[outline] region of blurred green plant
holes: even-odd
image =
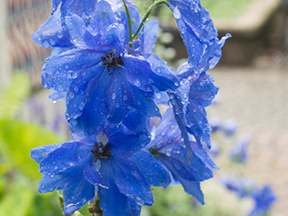
[[[235,18],[242,14],[254,0],[240,0],[242,1],[236,0],[201,0],[201,4],[210,12],[212,18],[215,19],[228,19]],[[141,14],[143,17],[143,15],[154,0],[134,0],[135,4],[137,4]],[[160,20],[166,20],[167,22],[167,18],[169,18],[174,19],[172,14],[170,10],[166,7],[161,7],[155,12],[160,14]]]
[[[38,164],[30,158],[30,150],[38,146],[47,144],[58,143],[62,141],[57,135],[38,125],[25,122],[16,119],[15,116],[24,100],[30,95],[30,85],[28,75],[22,71],[17,71],[13,76],[10,83],[4,88],[0,95],[0,215],[19,216],[58,216],[62,215],[61,206],[56,193],[52,193],[47,195],[40,195],[37,190],[38,182],[41,176],[38,171]]]

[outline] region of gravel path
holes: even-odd
[[[212,107],[208,109],[209,115],[218,117],[222,120],[234,118],[239,124],[239,135],[252,134],[252,141],[249,147],[250,159],[247,165],[247,175],[257,180],[260,184],[271,183],[274,190],[276,191],[278,199],[273,208],[273,216],[286,216],[288,211],[288,69],[280,68],[217,68],[209,72],[214,76],[216,85],[220,87],[219,96],[221,103],[217,106]]]

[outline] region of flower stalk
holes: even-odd
[[[167,2],[167,0],[158,0],[156,1],[149,7],[140,24],[134,35],[132,37],[132,42],[135,38],[136,40],[139,36],[138,35],[144,25],[148,19],[150,15],[156,7],[161,6],[159,5],[166,4]]]

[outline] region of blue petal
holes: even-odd
[[[30,157],[38,163],[40,164],[43,160],[47,158],[48,154],[54,151],[62,146],[62,142],[61,144],[54,144],[43,146],[38,147],[31,150],[31,154]]]
[[[63,173],[62,173],[55,175],[44,175],[40,180],[38,189],[39,193],[47,193],[51,192],[55,190],[64,190],[76,187],[76,186],[83,178],[83,172],[82,167],[77,167],[69,170]]]
[[[110,70],[112,74],[111,77],[111,83],[109,84],[109,88],[105,93],[105,104],[107,108],[109,115],[108,119],[110,123],[118,124],[123,120],[129,109],[129,108],[126,103],[127,101],[126,85],[130,85],[125,78],[125,70],[121,68],[118,68],[114,69],[114,68]],[[125,97],[123,96],[126,95]],[[126,101],[125,99],[126,96]]]
[[[151,92],[145,92],[136,87],[132,86],[129,82],[129,85],[126,86],[127,94],[126,93],[127,98],[128,98],[126,103],[130,106],[134,108],[142,114],[148,117],[161,117],[161,115],[158,108],[152,99],[152,97]]]
[[[171,179],[169,174],[155,159],[151,154],[150,152],[146,151],[140,151],[136,153],[131,156],[130,160],[131,160],[136,164],[142,173],[144,175],[147,182],[150,186],[161,186],[166,187],[171,183]]]
[[[181,183],[186,193],[187,193],[193,196],[203,205],[205,204],[204,199],[204,195],[201,189],[200,184],[199,182],[195,181],[188,181],[184,179],[180,178],[176,179]]]
[[[114,49],[118,50],[119,53],[122,53],[124,48],[125,38],[125,34],[126,34],[124,26],[121,24],[117,25],[113,24],[109,26],[108,27],[104,33],[99,42],[99,46],[100,46],[102,50],[105,49]]]
[[[67,190],[63,190],[64,206],[64,210],[63,212],[68,215],[72,214],[74,212],[82,207],[85,203],[94,198],[95,194],[95,186],[90,184],[84,179],[81,180],[76,186]]]
[[[116,158],[112,157],[109,161],[110,165],[113,169],[114,174],[113,175],[114,180],[120,192],[124,194],[128,197],[136,201],[137,204],[142,205],[152,205],[153,201],[153,195],[151,191],[150,190],[149,186],[141,172],[135,164],[127,159],[121,158],[121,160],[117,160]]]
[[[117,186],[114,181],[113,177],[114,173],[112,168],[108,162],[103,160],[102,162],[101,160],[101,173],[103,177],[109,184],[109,189],[99,187],[99,192],[100,206],[103,211],[105,216],[124,216],[131,215],[140,216],[141,206],[136,204],[134,200],[129,198],[125,195],[120,192]]]
[[[92,153],[90,152],[91,150],[91,146],[87,146],[81,143],[75,142],[65,142],[67,143],[63,143],[61,147],[48,154],[48,155],[45,159],[41,161],[40,166],[40,170],[39,168],[40,173],[54,175],[64,171],[70,168],[78,166],[82,164],[90,158]]]
[[[93,35],[99,34],[103,35],[105,32],[108,26],[109,26],[116,23],[116,18],[111,8],[111,6],[108,2],[104,1],[100,1],[97,6],[95,11],[91,19],[88,29]]]
[[[202,106],[206,107],[210,105],[211,105],[212,101],[218,93],[219,87],[215,86],[213,82],[214,82],[214,78],[206,73],[202,73],[197,81],[192,84],[190,88],[190,92],[189,94],[190,100],[197,100]]]
[[[71,78],[68,73],[71,72],[77,72],[80,70],[89,68],[95,65],[101,61],[101,57],[106,54],[104,53],[94,52],[93,50],[85,49],[81,50],[77,49],[74,49],[63,53],[59,55],[53,55],[46,59],[46,63],[43,67],[43,72],[50,76],[59,74],[59,76],[64,76],[60,78],[63,79],[65,78],[69,80],[73,78],[73,73]]]
[[[194,154],[199,158],[208,166],[213,169],[218,169],[218,170],[220,169],[213,161],[208,154],[206,150],[202,147],[201,147],[196,143],[191,141],[190,143]]]
[[[154,147],[158,149],[160,149],[168,144],[180,141],[181,137],[181,132],[174,117],[173,111],[172,108],[168,107],[163,115],[161,120],[159,124],[153,131],[153,137],[151,142],[145,149]]]
[[[91,184],[97,186],[99,186],[98,185],[102,187],[107,188],[109,187],[109,184],[103,180],[103,179],[100,173],[96,170],[91,161],[90,163],[86,163],[86,164],[83,170],[83,175],[86,180]]]
[[[84,22],[87,24],[89,24],[91,16],[95,10],[98,0],[84,0],[86,1],[80,0],[66,0],[62,2],[61,9],[60,8],[63,19],[64,18],[69,15],[75,14],[83,18]]]
[[[69,87],[69,91],[64,95],[67,95],[66,100],[66,119],[74,119],[78,117],[82,114],[83,110],[85,107],[86,103],[89,99],[89,92],[87,91],[88,87],[90,81],[94,78],[94,79],[101,75],[100,71],[103,69],[102,62],[97,65],[89,69],[85,70],[84,70],[80,73],[78,73],[77,79],[74,79],[71,83]]]
[[[179,96],[173,93],[170,93],[170,99],[169,103],[173,105],[172,106],[174,114],[175,119],[178,125],[181,132],[181,137],[183,138],[185,146],[187,150],[187,155],[190,160],[192,156],[192,152],[188,135],[188,133],[185,122],[186,113],[185,112],[185,105],[187,104],[183,103],[183,101]]]
[[[69,36],[67,30],[63,29],[61,23],[61,15],[60,11],[57,11],[57,12],[50,17],[49,17],[47,21],[44,22],[36,32],[32,34],[32,38],[34,42],[38,44],[42,47],[50,48],[53,47],[71,47],[72,45],[70,41]]]
[[[99,42],[100,36],[96,35],[97,36],[92,35],[86,28],[86,26],[82,18],[74,14],[73,15],[65,17],[65,23],[66,25],[71,38],[71,42],[78,48],[83,49],[96,49],[100,50],[100,49],[97,45],[98,40]],[[105,52],[105,50],[102,51]]]
[[[156,68],[152,72],[152,68],[151,68],[149,63],[145,60],[130,56],[127,56],[123,57],[124,66],[125,66],[127,72],[126,76],[128,81],[133,85],[139,88],[144,91],[151,91],[155,86],[158,90],[163,91],[165,91],[171,89],[176,89],[178,80],[176,78],[172,73],[167,72],[165,67],[162,66],[162,65]]]
[[[44,88],[55,90],[61,92],[68,91],[72,81],[78,77],[79,73],[88,68],[90,68],[98,64],[101,60],[103,53],[97,53],[90,50],[73,50],[63,53],[58,56],[52,56],[46,59],[47,64],[43,66],[43,70],[41,74],[42,81],[41,82]]]
[[[130,109],[128,113],[125,117],[123,121],[123,125],[130,131],[135,134],[149,134],[151,130],[150,122],[150,118],[144,115],[143,115],[136,110],[132,109]]]
[[[157,34],[159,30],[159,25],[157,19],[155,19],[147,22],[144,26],[144,31],[140,38],[141,42],[142,40],[142,45],[141,54],[146,58],[150,56],[153,51],[154,48],[157,40]]]
[[[141,21],[141,16],[139,12],[135,7],[128,5],[128,7],[132,23],[132,33],[134,34],[136,31]],[[127,16],[125,11],[123,7],[122,6],[119,10],[120,14],[121,14],[120,16],[121,22],[125,27],[126,34],[125,39],[126,37],[125,42],[128,43],[129,43],[129,28]]]
[[[67,96],[66,92],[63,92],[55,91],[50,94],[49,95],[49,99],[54,101],[61,100],[65,100],[66,98],[66,94]]]
[[[88,93],[90,98],[93,98],[93,100],[88,100],[83,111],[82,115],[81,115],[79,120],[88,134],[92,134],[97,132],[100,127],[106,124],[107,121],[108,111],[104,102],[105,96],[107,91],[108,91],[111,84],[112,77],[107,74],[109,73],[106,73],[105,68],[101,66],[98,72],[102,76],[98,77],[97,77],[90,81],[87,90]],[[92,116],[91,113],[95,113]]]
[[[205,48],[210,41],[216,38],[218,34],[216,29],[207,10],[200,5],[200,0],[169,0],[167,4],[172,11],[177,22],[180,32],[188,51],[188,60],[194,67],[199,68],[200,64],[201,57],[204,52]]]
[[[110,148],[114,150],[112,150],[112,154],[117,158],[129,158],[132,154],[141,149],[146,145],[149,143],[150,139],[148,136],[144,135],[126,135],[119,132],[110,136],[109,135],[109,140]]]
[[[200,188],[200,180],[204,180],[212,177],[214,175],[210,173],[209,174],[209,169],[203,170],[203,168],[202,167],[198,167],[197,163],[192,162],[192,166],[191,168],[195,171],[193,171],[187,167],[187,161],[183,162],[176,160],[171,157],[161,154],[160,153],[159,158],[162,162],[168,169],[171,173],[173,177],[174,178],[181,183],[187,193],[196,197],[198,201],[202,204],[204,204],[204,199],[203,194]],[[195,157],[197,156],[193,155],[192,160],[196,161],[195,160]],[[199,161],[201,160],[197,159],[196,158],[197,162],[201,162]],[[199,169],[199,171],[195,170]]]
[[[59,5],[62,1],[63,0],[52,0],[52,10],[51,14],[53,15],[54,13],[57,9]]]

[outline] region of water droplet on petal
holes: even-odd
[[[124,95],[123,97],[123,101],[126,101],[128,99],[127,95]]]
[[[67,98],[73,99],[75,95],[74,93],[70,91],[71,92],[68,92],[67,96],[69,97]]]
[[[181,17],[181,13],[179,9],[178,10],[178,6],[176,6],[173,11],[173,16],[174,14],[175,19],[180,19]]]
[[[71,117],[69,113],[67,113],[66,112],[65,117],[68,122],[71,118]]]
[[[135,80],[134,83],[134,84],[136,87],[140,87],[141,85],[140,81],[139,80]]]
[[[113,101],[116,97],[116,93],[114,91],[112,94],[112,99]]]
[[[115,105],[116,108],[119,108],[120,106],[119,102],[118,104],[117,102]]]

